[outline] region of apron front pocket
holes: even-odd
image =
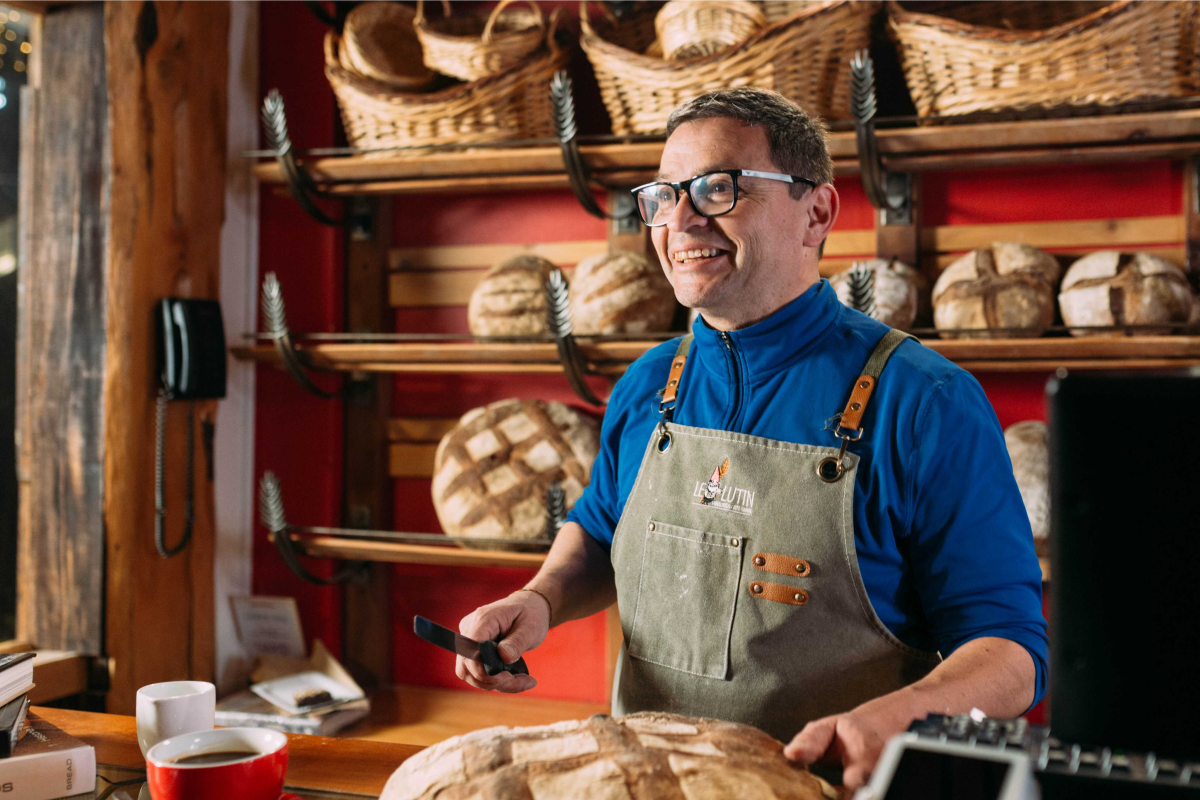
[[[695,675],[724,680],[728,676],[730,638],[740,579],[743,539],[690,529],[653,520],[646,526],[641,573],[628,649],[630,657]]]

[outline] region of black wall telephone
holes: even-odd
[[[160,556],[168,558],[182,551],[190,539],[194,521],[194,473],[195,411],[193,402],[188,403],[187,490],[184,529],[178,544],[167,548],[164,532],[165,509],[164,488],[164,445],[167,403],[174,400],[224,399],[226,392],[226,366],[225,339],[220,306],[217,301],[175,298],[163,298],[155,308],[158,371],[160,383],[157,401],[155,473],[155,545]]]

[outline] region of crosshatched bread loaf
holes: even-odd
[[[519,728],[493,727],[449,739],[411,756],[389,779],[380,800],[628,800],[834,800],[839,794],[823,780],[784,759],[781,744],[765,733],[747,725],[675,715],[644,712],[617,719],[605,715],[544,726]]]
[[[897,259],[871,259],[854,263],[854,268],[866,268],[875,274],[874,284],[875,318],[891,327],[904,330],[910,328],[917,322],[923,309],[928,306],[929,283],[925,276]],[[843,304],[852,306],[849,270],[833,275],[830,281]]]
[[[581,334],[645,333],[668,330],[674,316],[676,303],[673,289],[659,265],[636,253],[628,252],[611,252],[588,257],[577,264],[571,285],[571,301],[575,332]]]
[[[1184,323],[1191,319],[1196,310],[1197,303],[1183,270],[1174,264],[1147,252],[1126,253],[1115,251],[1101,251],[1087,255],[1073,263],[1064,277],[1059,296],[1059,302],[1064,324],[1070,326],[1146,325],[1160,323]],[[1121,331],[1110,332],[1071,330],[1073,335],[1122,335]]]
[[[442,439],[436,451],[432,489],[433,504],[445,534],[479,539],[485,549],[489,538],[539,539],[545,535],[547,520],[546,492],[553,481],[561,483],[569,509],[589,482],[591,467],[600,446],[596,422],[561,403],[532,400],[508,399],[469,411]]]
[[[948,266],[935,283],[932,295],[935,325],[945,338],[1000,338],[1037,336],[1054,321],[1055,312],[1054,295],[1061,268],[1054,258],[1040,249],[1016,242],[995,242],[991,247],[971,251]],[[957,329],[984,329],[988,328],[1022,329],[992,332],[984,330],[971,333],[953,333]]]
[[[1004,435],[1017,484],[1029,518],[1037,551],[1040,556],[1047,556],[1050,526],[1048,428],[1043,422],[1030,420],[1014,424],[1005,430]]]
[[[553,263],[539,256],[524,253],[495,266],[486,273],[471,295],[468,306],[468,324],[470,332],[477,336],[528,336],[549,334],[545,282],[549,272],[556,267]]]

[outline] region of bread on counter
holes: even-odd
[[[945,338],[1006,338],[1035,337],[1054,322],[1055,314],[1054,296],[1061,269],[1056,259],[1040,249],[1018,242],[995,242],[991,247],[974,250],[951,263],[937,280],[933,288],[934,324]],[[959,334],[958,329],[985,329],[990,328],[1016,329],[993,332],[986,330]]]
[[[654,800],[661,798],[691,798],[698,800],[833,800],[840,796],[833,788],[803,767],[788,762],[782,754],[782,744],[765,733],[747,725],[668,714],[643,712],[616,719],[605,715],[542,726],[518,728],[498,726],[451,738],[411,756],[391,775],[380,800],[432,800],[436,798],[487,798],[494,800]]]
[[[570,292],[575,334],[643,333],[669,330],[677,307],[674,292],[660,265],[639,254],[631,252],[611,252],[588,257],[578,263],[571,282]]]
[[[547,315],[545,284],[548,274],[556,267],[553,263],[537,255],[526,254],[517,256],[491,268],[472,292],[468,305],[468,324],[470,332],[477,336],[525,336],[548,335],[550,331]]]
[[[1050,511],[1048,432],[1046,423],[1031,420],[1013,424],[1004,431],[1004,437],[1013,468],[1014,475],[1031,525],[1036,550],[1039,556],[1049,556]]]
[[[1161,323],[1186,323],[1197,313],[1197,301],[1182,269],[1174,264],[1147,252],[1126,253],[1108,250],[1092,253],[1074,262],[1065,274],[1058,298],[1064,324],[1070,326],[1147,325]],[[1121,331],[1095,331],[1071,330],[1072,335],[1124,335]],[[1149,330],[1138,333],[1152,334],[1160,331]],[[1168,327],[1160,333],[1171,332]]]
[[[533,400],[508,399],[468,411],[442,439],[436,451],[431,497],[443,530],[447,535],[479,539],[481,548],[518,549],[520,545],[487,544],[489,538],[542,539],[547,533],[546,491],[554,481],[562,484],[568,510],[580,496],[590,477],[591,467],[599,448],[598,424],[562,403]]]

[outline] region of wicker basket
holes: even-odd
[[[723,51],[740,43],[767,23],[762,10],[749,0],[669,0],[659,11],[654,22],[663,54],[669,60],[692,59]]]
[[[1128,0],[1112,3],[1076,19],[1054,24],[1061,16],[1088,10],[1075,3],[995,3],[991,27],[908,10],[892,0],[888,1],[889,29],[896,42],[910,92],[920,115],[951,115],[990,110],[1044,108],[1068,105],[1107,105],[1137,100],[1185,97],[1196,93],[1196,5],[1185,2],[1143,2]],[[981,20],[991,4],[962,3],[946,12]],[[1048,22],[1054,25],[1039,30],[1029,29]]]
[[[431,83],[435,75],[423,63],[422,48],[414,28],[415,13],[411,8],[391,2],[368,2],[355,7],[346,17],[339,55],[340,62],[343,67],[364,77],[385,83],[397,89],[414,90]]]
[[[802,11],[815,5],[822,5],[830,0],[756,0],[757,5],[759,5],[765,17],[767,24],[772,24]]]
[[[813,113],[836,120],[850,116],[849,62],[854,51],[868,45],[870,19],[878,3],[837,0],[813,6],[762,29],[734,48],[695,60],[670,62],[643,54],[655,38],[653,9],[634,12],[632,17],[617,24],[611,17],[593,27],[588,17],[586,0],[581,4],[582,46],[593,66],[612,125],[614,135],[662,133],[670,112],[680,104],[708,91],[743,86],[775,89]]]
[[[348,141],[354,147],[366,149],[426,146],[449,143],[482,143],[513,139],[544,138],[554,136],[552,107],[549,97],[549,82],[555,71],[567,65],[568,53],[555,42],[554,34],[560,14],[556,12],[551,18],[547,33],[547,47],[527,56],[523,62],[484,79],[425,94],[399,92],[382,83],[367,79],[343,68],[338,58],[339,38],[331,31],[325,37],[326,74],[337,98]]]
[[[504,9],[517,0],[501,0],[487,18],[474,15],[456,17],[450,15],[448,3],[444,3],[447,15],[441,20],[426,20],[422,0],[418,0],[415,24],[417,34],[423,46],[426,67],[470,82],[505,70],[538,48],[546,36],[544,16],[535,1],[524,0],[531,9]]]

